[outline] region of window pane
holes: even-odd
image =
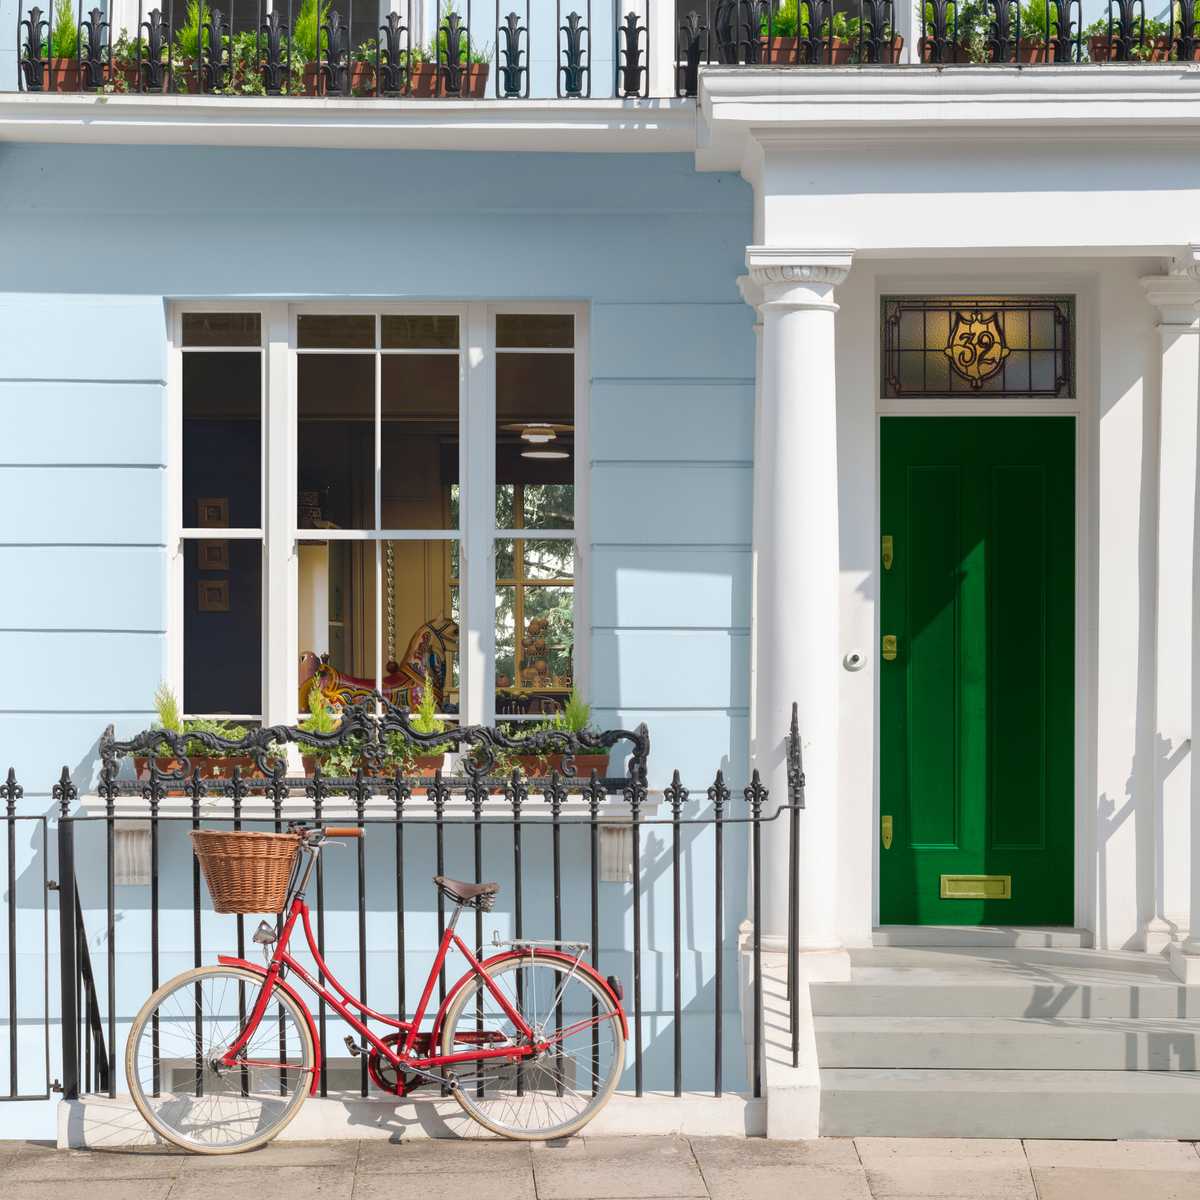
[[[183,519],[186,525],[219,528],[259,528],[261,505],[261,353],[183,354]]]
[[[574,527],[573,484],[525,483],[523,490],[523,527],[534,529],[569,529]]]
[[[382,611],[376,623],[376,542],[304,540],[299,545],[299,612],[301,710],[305,710],[314,686],[343,706],[368,696],[376,685],[375,645],[379,644],[382,663],[382,692],[395,703],[415,707],[420,704],[427,673],[442,711],[455,711],[458,699],[454,685],[458,635],[451,581],[458,544],[443,540],[383,540],[380,567]]]
[[[524,549],[524,578],[529,579],[570,579],[573,575],[574,541],[565,539],[525,539],[523,543]]]
[[[495,527],[500,529],[514,528],[514,484],[496,484],[496,508]]]
[[[375,652],[378,627],[376,616],[376,542],[301,539],[298,546],[298,579],[299,709],[306,712],[313,678],[320,675],[322,689],[330,703],[352,704],[375,688]]]
[[[497,696],[500,701],[505,690],[515,690],[514,669],[515,623],[514,615],[516,589],[512,586],[498,586],[496,591],[495,636],[495,661]],[[513,711],[501,708],[498,704],[498,711]]]
[[[543,490],[522,503],[515,499],[513,517],[524,521],[526,504],[537,528],[570,528],[562,514],[573,511],[574,447],[574,355],[542,355],[513,353],[496,356],[497,409],[496,482],[499,487],[540,485]],[[558,489],[552,493],[545,490],[550,485]]]
[[[457,527],[453,493],[459,482],[459,357],[455,355],[417,355],[383,356],[381,364],[382,441],[382,529],[444,529]]]
[[[375,349],[375,317],[371,315],[319,315],[300,315],[297,319],[297,344],[300,349]]]
[[[261,343],[261,317],[259,313],[184,313],[182,319],[182,343],[183,347],[198,346],[260,347]]]
[[[375,357],[360,355],[299,355],[297,360],[298,382],[297,476],[299,494],[298,523],[300,528],[374,529],[375,525],[374,429]]]
[[[262,618],[261,605],[262,549],[260,541],[240,539],[184,540],[184,711],[192,714],[260,713],[262,703]]]
[[[457,315],[384,315],[381,319],[381,344],[384,349],[457,349],[459,345],[459,323]]]
[[[514,578],[514,542],[510,539],[496,539],[495,544],[495,553],[496,575],[497,580],[510,580]]]
[[[574,316],[570,314],[561,315],[529,314],[499,314],[496,318],[496,343],[498,347],[531,348],[572,348],[574,344]]]
[[[523,688],[532,690],[540,702],[540,711],[555,711],[570,691],[573,665],[573,588],[569,586],[525,586],[523,612],[525,633],[522,638],[522,665],[520,673]]]

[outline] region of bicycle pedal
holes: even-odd
[[[344,1042],[352,1056],[357,1057],[368,1053],[367,1049],[361,1046],[354,1041],[353,1037],[349,1035],[345,1037]]]

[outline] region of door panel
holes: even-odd
[[[882,924],[1070,924],[1073,919],[1074,539],[1074,418],[926,417],[881,419],[881,533],[894,539],[891,567],[880,571],[881,633],[896,636],[896,657],[881,660],[881,814],[893,817],[893,838],[889,850],[880,843]],[[944,879],[956,876],[997,877],[986,881]]]

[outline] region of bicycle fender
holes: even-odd
[[[448,992],[436,1015],[430,1038],[431,1051],[437,1052],[434,1048],[438,1046],[444,1016],[457,993],[474,977],[474,971],[470,970],[463,975]],[[609,986],[606,979],[588,964],[580,961],[575,969],[580,973],[585,974],[607,994],[615,1005],[620,1016],[623,1036],[627,1042],[629,1037],[626,1015],[622,1003]],[[530,956],[530,951],[509,950],[482,961],[480,965],[486,970],[493,965],[511,958],[526,958]],[[551,958],[570,964],[575,964],[575,957],[558,951],[537,950],[536,956],[540,958]]]
[[[309,1096],[316,1096],[320,1080],[321,1048],[316,1025],[310,1011],[301,996],[284,979],[278,979],[275,984],[297,1003],[307,1022],[315,1053],[315,1067]],[[248,970],[265,978],[268,970],[258,964],[231,956],[218,956],[218,962],[222,965],[235,966]]]

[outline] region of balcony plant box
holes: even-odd
[[[252,757],[216,757],[206,758],[197,756],[188,761],[192,771],[199,765],[202,780],[232,780],[234,767],[240,767],[242,778],[264,778]],[[133,760],[138,781],[150,781],[149,757],[135,756]],[[156,761],[159,771],[172,772],[180,767],[181,759],[158,757]],[[181,796],[185,794],[181,788],[167,791],[167,796]]]
[[[563,754],[551,754],[547,755],[516,755],[516,761],[525,777],[549,777],[552,771],[558,771],[561,778]],[[609,754],[581,754],[574,757],[574,765],[576,776],[563,778],[577,778],[582,782],[589,781],[592,769],[596,770],[600,778],[606,777],[610,759]]]
[[[372,63],[356,62],[351,63],[350,81],[352,95],[375,95],[375,73]],[[302,81],[303,94],[307,96],[319,96],[318,84],[320,78],[318,64],[311,62],[305,65]],[[327,84],[324,95],[337,97],[342,94],[338,91],[329,89]]]
[[[446,84],[444,79],[438,84],[438,65],[434,63],[416,63],[413,67],[411,77],[411,93],[413,98],[433,98],[437,96],[458,95],[445,92]],[[471,63],[467,69],[463,82],[463,91],[461,95],[467,98],[486,99],[490,64],[486,63]]]
[[[111,67],[110,76],[110,82],[123,81],[130,94],[139,93],[138,66],[136,62],[128,63],[117,62]],[[163,93],[167,92],[168,76],[164,65],[164,70],[162,83],[158,91]]]
[[[1090,37],[1087,42],[1089,59],[1093,62],[1103,62],[1116,61],[1120,41],[1115,35],[1111,38],[1106,34]],[[1173,38],[1166,36],[1162,36],[1147,42],[1148,55],[1144,58],[1133,58],[1133,62],[1164,62],[1170,59]],[[1200,46],[1193,55],[1193,60],[1200,59]]]
[[[1055,46],[1044,43],[1041,39],[1028,39],[1022,38],[1019,43],[1018,60],[1023,63],[1043,63],[1055,61]]]
[[[79,60],[75,58],[49,58],[49,65],[46,75],[46,91],[65,93],[69,92],[74,93],[79,91]]]
[[[949,62],[968,63],[973,62],[970,43],[962,40],[958,45],[958,56],[956,61],[951,51],[949,58]],[[925,64],[932,61],[933,45],[929,41],[919,44],[921,59]]]

